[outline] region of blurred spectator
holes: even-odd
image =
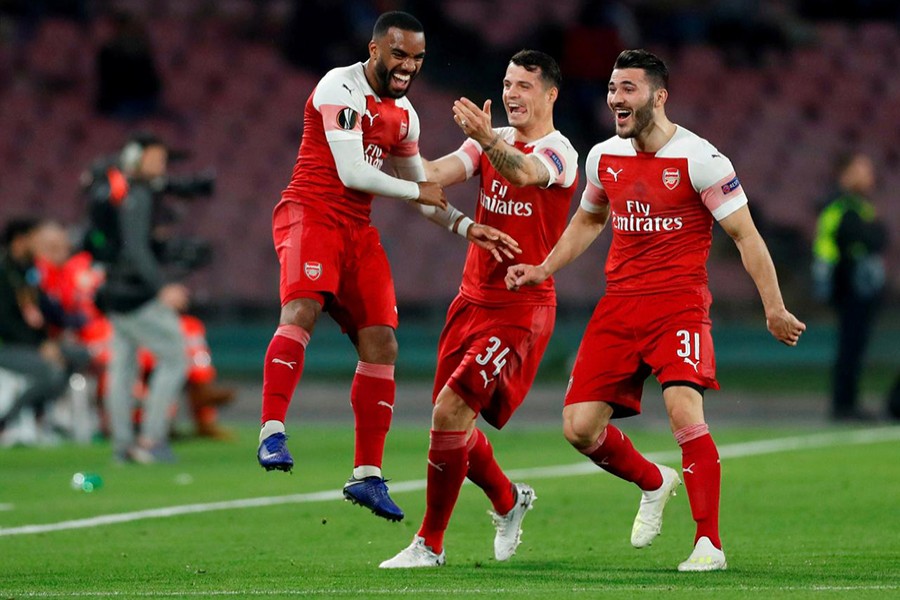
[[[101,234],[106,241],[107,278],[97,295],[97,306],[106,313],[113,326],[107,405],[116,460],[146,463],[174,461],[167,441],[170,407],[181,391],[186,378],[185,342],[177,315],[188,305],[188,291],[183,285],[167,280],[155,251],[154,214],[165,186],[158,183],[166,179],[168,150],[160,139],[150,134],[137,134],[122,148],[117,194],[108,198],[109,210]],[[157,363],[149,384],[139,436],[135,439],[131,418],[134,402],[132,388],[138,372],[137,351],[142,345],[154,353]]]
[[[39,274],[34,264],[33,241],[38,221],[34,219],[15,219],[8,223],[2,236],[2,255],[0,259],[0,368],[27,378],[24,388],[0,416],[0,432],[11,425],[25,407],[32,407],[40,418],[49,404],[66,391],[69,377],[72,373],[85,367],[89,361],[86,351],[77,346],[52,340],[48,336],[49,328],[59,314],[58,307],[54,306],[39,288]],[[49,428],[43,428],[44,433],[49,433]]]
[[[96,60],[98,86],[96,104],[100,114],[127,119],[137,119],[156,112],[159,107],[162,88],[162,82],[157,70],[148,34],[142,22],[136,17],[123,13],[114,16],[114,32],[112,38],[100,47]]]
[[[587,2],[583,6],[577,18],[564,33],[561,66],[567,91],[562,97],[567,109],[560,112],[561,129],[572,132],[572,138],[576,148],[585,154],[597,139],[605,139],[611,133],[604,124],[607,83],[615,61],[622,49],[636,46],[638,37],[631,13],[621,2],[598,3]]]
[[[841,158],[836,169],[838,190],[836,195],[821,208],[813,250],[814,254],[813,276],[815,297],[831,304],[838,315],[838,343],[833,372],[831,415],[835,420],[865,420],[873,417],[858,407],[858,394],[863,361],[885,285],[884,251],[887,245],[887,231],[870,199],[876,183],[875,168],[870,157],[861,153],[852,153]]]
[[[41,274],[41,286],[45,293],[60,304],[77,331],[80,339],[90,351],[98,379],[97,391],[98,401],[102,404],[107,389],[106,373],[109,362],[113,329],[107,318],[97,309],[94,300],[96,293],[104,278],[102,270],[95,265],[90,254],[85,251],[72,254],[72,243],[65,229],[58,222],[46,221],[35,231],[35,246],[36,262]],[[228,439],[232,434],[218,424],[218,407],[233,400],[236,391],[218,385],[203,322],[190,315],[180,315],[181,330],[186,340],[189,363],[188,380],[186,388],[189,405],[197,436]],[[142,347],[138,352],[139,371],[137,385],[146,397],[146,383],[151,377],[156,365],[156,360],[152,352]]]

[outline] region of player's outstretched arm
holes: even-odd
[[[445,187],[466,181],[467,177],[466,168],[462,161],[454,154],[449,154],[433,161],[422,159],[426,179],[440,184]]]
[[[720,221],[722,227],[734,241],[739,249],[744,267],[755,283],[764,307],[768,330],[779,341],[790,346],[796,346],[806,326],[785,308],[774,265],[765,243],[758,231],[752,219],[749,208],[745,205]]]
[[[448,229],[491,253],[498,262],[503,262],[503,255],[511,259],[521,252],[517,241],[507,234],[495,228],[479,224],[447,202],[443,208],[426,205],[420,202],[415,205],[421,214],[438,225]],[[440,182],[433,185],[446,185],[457,181],[465,181],[467,176],[464,164],[457,156],[449,155],[432,162],[424,160],[418,154],[408,157],[394,157],[392,162],[397,175],[402,178],[421,182],[429,173],[434,174],[437,169],[439,177],[446,177]]]
[[[508,268],[505,282],[508,289],[517,290],[523,286],[540,284],[561,268],[572,262],[586,250],[600,234],[608,221],[609,209],[607,204],[604,209],[599,212],[590,212],[579,207],[559,240],[543,262],[539,265],[516,264]]]
[[[454,102],[453,110],[455,122],[467,136],[478,142],[494,167],[500,173],[512,184],[519,187],[531,185],[546,186],[550,183],[550,173],[540,159],[533,155],[526,155],[500,138],[500,134],[493,130],[490,108],[492,100],[486,100],[482,109],[467,98],[463,97]]]
[[[389,175],[369,164],[365,159],[361,137],[357,139],[328,140],[340,180],[346,187],[377,195],[392,197],[415,202],[429,206],[446,207],[446,199],[441,184],[416,180],[407,180]]]

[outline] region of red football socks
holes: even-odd
[[[291,399],[302,373],[306,347],[311,335],[304,329],[295,325],[281,325],[277,329],[268,347],[265,359],[263,375],[262,409],[261,423],[271,420],[284,422]]]
[[[394,366],[359,362],[351,388],[350,399],[355,418],[355,451],[354,466],[368,465],[380,468],[382,464],[385,442],[392,420],[395,395]]]
[[[662,484],[662,475],[658,467],[653,463],[649,461],[635,449],[629,438],[620,430],[609,423],[593,446],[580,450],[601,468],[618,477],[636,484],[644,491],[658,490]]]
[[[443,538],[467,471],[466,431],[440,431],[432,430],[428,455],[426,502],[426,512],[418,534],[435,553],[440,554],[443,550]]]
[[[484,491],[490,500],[496,513],[500,515],[506,515],[514,506],[516,500],[511,481],[504,473],[495,459],[492,447],[488,439],[483,432],[476,428],[470,438],[467,445],[468,455],[468,468],[467,477]]]
[[[718,524],[721,481],[721,468],[717,448],[705,423],[683,428],[675,432],[675,437],[682,449],[682,457],[683,477],[691,508],[692,515],[697,525],[695,541],[704,536],[708,537],[714,546],[721,549]]]

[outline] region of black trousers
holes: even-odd
[[[878,298],[862,298],[849,296],[836,303],[838,322],[838,345],[832,374],[833,378],[832,397],[832,417],[850,416],[858,410],[859,387],[865,355],[872,333],[879,304]]]

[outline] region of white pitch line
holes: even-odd
[[[311,493],[266,497],[174,506],[123,513],[119,513],[53,523],[28,525],[0,529],[0,537],[54,532],[190,514],[237,509],[338,500],[343,498],[341,491],[331,490]],[[848,445],[868,444],[900,440],[900,426],[871,429],[833,432],[732,444],[719,447],[720,458],[736,458],[789,451]],[[520,469],[507,471],[507,475],[512,479],[547,479],[598,473],[597,467],[589,461],[579,463],[555,466]],[[426,486],[426,479],[420,479],[401,482],[391,483],[391,492],[422,491]],[[671,451],[645,454],[646,458],[654,462],[673,462],[680,459],[680,452]]]

